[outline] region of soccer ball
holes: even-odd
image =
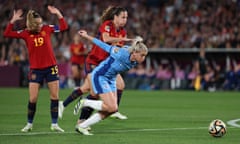
[[[226,133],[226,126],[224,122],[223,121],[219,119],[216,119],[212,121],[209,126],[209,134],[210,134],[214,137],[221,137],[225,135]]]

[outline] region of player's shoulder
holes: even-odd
[[[128,58],[129,55],[128,46],[119,47],[115,46],[113,46],[112,49],[112,53],[114,53],[118,55],[121,55],[121,57],[127,56]]]
[[[101,24],[100,29],[101,31],[110,32],[113,26],[112,21],[110,20],[106,20],[108,21],[105,21]]]
[[[128,45],[124,45],[120,48],[124,48],[122,49],[128,50],[130,46]]]

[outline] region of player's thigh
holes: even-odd
[[[60,97],[58,96],[59,90],[59,82],[58,67],[57,65],[50,67],[46,69],[45,68],[44,74],[45,72],[45,79],[47,83],[50,93],[50,98],[54,100],[56,100]]]
[[[90,74],[88,74],[85,79],[84,82],[80,87],[80,88],[83,93],[90,92],[91,85],[90,78]]]
[[[40,84],[35,82],[30,82],[29,85],[29,100],[31,103],[35,103],[37,101],[39,89],[40,88]]]
[[[76,64],[72,64],[71,69],[73,77],[75,77],[79,76],[79,71],[80,69],[78,65]]]
[[[50,97],[52,100],[56,100],[59,99],[59,80],[54,80],[56,81],[52,81],[47,83],[48,85],[48,86],[50,93]]]
[[[99,96],[103,102],[103,103],[109,111],[109,112],[113,112],[117,111],[118,107],[117,103],[117,99],[116,92],[107,92],[109,93],[105,93],[99,94]]]
[[[116,78],[117,88],[118,89],[123,90],[125,87],[125,83],[121,75],[119,73]]]

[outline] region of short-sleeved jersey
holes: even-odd
[[[103,93],[112,92],[116,91],[116,78],[117,74],[127,71],[134,67],[138,64],[136,61],[131,61],[130,58],[130,54],[128,50],[128,46],[123,47],[121,48],[116,46],[112,46],[105,43],[95,38],[93,41],[95,44],[99,46],[104,50],[109,53],[109,57],[108,57],[104,60],[95,68],[94,69],[91,74],[92,76],[91,78],[93,90],[95,94],[99,94]]]
[[[68,28],[67,24],[63,18],[59,19],[59,26],[55,25],[43,25],[40,32],[36,34],[31,33],[29,30],[25,29],[26,30],[17,31],[13,31],[13,24],[9,23],[6,28],[4,35],[5,37],[20,38],[24,40],[26,44],[28,50],[30,67],[32,69],[43,69],[51,66],[56,65],[56,59],[53,50],[51,42],[51,33],[58,32],[65,30]]]
[[[83,43],[80,43],[76,44],[72,44],[70,45],[71,59],[70,58],[71,63],[82,65],[84,65],[85,59],[85,55],[83,54],[79,55],[78,53],[84,53],[86,50],[86,48],[85,48]]]
[[[128,46],[126,46],[122,48],[116,46],[112,46],[105,43],[97,39],[95,39],[92,41],[103,49],[111,55],[108,57],[103,61],[93,70],[92,75],[96,75],[95,74],[99,76],[99,75],[104,76],[110,79],[113,78],[115,78],[117,75],[118,74],[129,70],[137,65],[138,63],[130,60],[130,54],[128,50]]]
[[[126,30],[124,28],[116,29],[112,21],[110,20],[106,21],[99,27],[98,35],[97,33],[97,38],[103,41],[102,34],[106,32],[107,33],[109,33],[109,36],[114,37],[120,38],[121,37],[126,37]],[[94,44],[86,59],[86,62],[90,64],[97,65],[102,61],[107,58],[109,54],[102,49],[98,47],[98,46]],[[108,44],[118,46],[123,46],[124,44],[123,40],[122,42]]]

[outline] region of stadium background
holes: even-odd
[[[78,143],[91,144],[95,143],[100,144],[179,144],[232,144],[239,143],[240,124],[239,120],[239,93],[237,89],[237,76],[240,50],[239,45],[240,40],[239,25],[239,0],[133,0],[129,1],[121,0],[65,0],[0,0],[0,59],[0,144],[32,143],[37,144],[47,143],[56,144],[63,143],[74,144]],[[129,14],[127,28],[129,36],[142,35],[150,48],[150,53],[146,62],[138,73],[140,77],[133,73],[133,77],[125,76],[127,87],[131,81],[133,86],[140,83],[148,84],[149,80],[156,80],[162,88],[151,85],[135,87],[135,89],[152,90],[156,87],[156,91],[125,90],[120,110],[130,118],[125,121],[120,121],[109,118],[92,127],[94,136],[86,137],[78,134],[74,131],[75,123],[78,117],[72,115],[74,104],[70,105],[65,111],[63,119],[58,122],[66,132],[61,134],[50,131],[49,106],[49,93],[47,89],[41,89],[39,96],[38,108],[33,131],[29,133],[19,133],[26,120],[26,106],[28,99],[27,81],[28,63],[25,45],[22,41],[14,39],[7,39],[2,36],[4,29],[12,14],[13,9],[22,8],[26,11],[31,8],[40,12],[48,24],[57,22],[55,17],[48,14],[46,10],[46,4],[52,4],[61,9],[70,26],[69,32],[52,36],[55,52],[58,59],[62,81],[70,75],[68,67],[68,46],[74,33],[81,28],[87,29],[91,34],[95,34],[101,12],[109,5],[114,4],[127,7]],[[152,66],[156,72],[160,65],[173,71],[177,63],[185,73],[183,81],[188,82],[188,76],[193,78],[197,72],[189,73],[198,58],[201,47],[205,49],[208,62],[213,69],[218,63],[222,68],[223,82],[231,81],[234,87],[224,87],[228,91],[224,91],[223,83],[217,92],[200,91],[198,92],[185,90],[163,91],[159,89],[171,89],[169,73],[163,70],[165,79],[156,77],[154,73],[150,79],[143,75]],[[208,132],[208,126],[211,121],[217,118],[227,123],[227,134],[223,138],[217,139],[210,136]],[[60,99],[64,99],[71,93],[72,89],[65,85],[61,85],[64,89],[60,90]],[[24,26],[24,21],[16,23],[16,30]],[[185,85],[180,89],[193,89]],[[229,121],[234,121],[236,125],[231,125]],[[91,47],[90,43],[85,42],[86,46]],[[228,73],[231,77],[226,77]]]
[[[63,13],[70,27],[68,31],[51,37],[54,45],[54,49],[58,62],[60,70],[61,88],[66,88],[73,87],[70,77],[71,75],[69,67],[69,45],[72,41],[73,35],[80,29],[85,29],[95,36],[101,12],[110,5],[119,5],[127,8],[129,16],[126,28],[128,32],[128,37],[132,38],[137,35],[141,35],[150,49],[150,52],[145,64],[128,73],[124,74],[127,89],[159,90],[160,89],[193,89],[199,70],[197,66],[200,50],[204,49],[207,62],[206,69],[205,81],[202,85],[202,89],[211,91],[216,90],[240,90],[240,68],[239,64],[240,42],[240,26],[239,22],[240,18],[239,12],[240,8],[240,0],[140,0],[125,1],[117,0],[107,0],[103,2],[96,0],[81,1],[71,0],[66,1],[62,0],[1,0],[0,9],[1,27],[0,31],[1,35],[0,40],[0,86],[5,87],[27,87],[28,62],[27,53],[24,42],[16,39],[8,39],[3,37],[3,32],[11,16],[14,9],[24,9],[26,15],[27,10],[33,9],[39,12],[47,24],[57,24],[56,18],[48,13],[45,7],[49,4],[58,7]],[[25,26],[24,20],[17,22],[15,29],[21,29]],[[91,48],[91,43],[84,41],[86,47]]]

